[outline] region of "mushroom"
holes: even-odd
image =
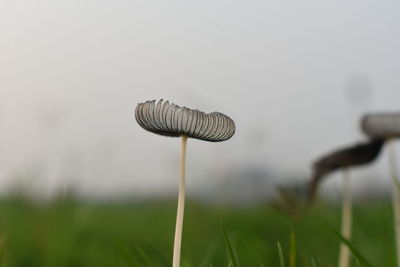
[[[146,130],[161,135],[175,137],[181,137],[180,167],[179,170],[180,175],[179,182],[179,191],[175,233],[173,255],[173,267],[179,267],[183,224],[185,195],[185,168],[187,139],[190,138],[213,142],[221,142],[229,139],[235,134],[235,123],[230,117],[218,112],[206,113],[201,111],[179,106],[162,100],[158,101],[154,100],[138,104],[135,111],[135,117],[140,126]]]
[[[396,243],[397,265],[400,267],[400,189],[396,162],[395,143],[395,139],[400,137],[400,112],[389,112],[385,113],[373,113],[364,115],[361,121],[361,127],[364,133],[370,137],[388,140],[389,150],[389,166],[393,184],[392,189],[392,201],[394,217],[394,223]]]
[[[361,143],[345,148],[337,150],[317,160],[314,165],[314,172],[309,187],[308,200],[311,202],[315,197],[318,185],[322,178],[334,171],[339,169],[343,169],[343,177],[342,224],[341,233],[343,237],[350,239],[352,230],[351,226],[352,222],[351,201],[352,203],[350,180],[348,168],[367,164],[375,160],[379,154],[384,143],[384,139],[375,139],[365,143]],[[341,243],[340,247],[338,267],[345,267],[349,266],[350,252],[348,248],[345,244]]]
[[[389,139],[400,138],[400,112],[395,113],[380,113],[368,114],[364,115],[361,121],[361,127],[364,133],[370,137],[373,138]]]
[[[334,151],[328,154],[323,156],[317,160],[314,164],[313,169],[313,173],[309,187],[308,194],[308,198],[310,202],[314,200],[317,190],[318,186],[322,179],[330,173],[339,169],[345,169],[349,167],[364,165],[369,163],[375,160],[379,154],[383,145],[384,141],[383,139],[374,139],[367,142],[357,144],[350,147],[342,148]]]

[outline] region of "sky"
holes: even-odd
[[[236,121],[236,135],[228,142],[216,143],[188,140],[188,190],[205,192],[216,183],[229,183],[229,176],[252,169],[274,174],[275,182],[304,181],[310,174],[310,165],[315,158],[332,150],[365,139],[359,129],[359,118],[365,111],[398,111],[400,94],[399,65],[400,30],[399,3],[395,1],[308,1],[304,2],[282,1],[106,1],[102,0],[84,1],[27,1],[3,0],[0,6],[0,192],[25,186],[36,192],[50,194],[69,187],[90,196],[152,195],[176,190],[178,169],[179,140],[155,135],[142,130],[134,119],[134,109],[137,103],[153,99],[166,99],[177,104],[209,112],[221,111]],[[357,188],[388,184],[387,162],[384,155],[375,165],[352,173]],[[324,187],[336,187],[341,179],[336,175]]]

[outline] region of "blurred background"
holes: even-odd
[[[11,207],[25,208],[38,200],[50,203],[61,198],[70,199],[57,207],[40,206],[35,218],[53,218],[50,212],[74,212],[77,199],[86,205],[114,205],[110,212],[124,208],[114,203],[146,203],[157,210],[156,200],[171,199],[170,219],[171,229],[164,233],[167,258],[171,243],[175,200],[177,193],[179,140],[150,134],[139,127],[134,118],[134,109],[139,102],[162,98],[178,104],[208,112],[221,111],[235,120],[237,129],[235,136],[227,142],[211,143],[190,139],[188,144],[187,175],[188,197],[196,202],[241,206],[249,204],[257,206],[276,198],[279,186],[299,186],[309,180],[312,162],[322,154],[365,139],[359,128],[360,115],[373,111],[397,111],[399,106],[400,18],[398,14],[400,3],[393,1],[336,1],[332,2],[254,1],[91,1],[17,1],[5,0],[0,2],[0,192],[4,199],[3,228],[11,230],[15,213]],[[387,199],[390,192],[390,179],[385,152],[374,164],[351,172],[354,194],[360,200]],[[28,250],[41,245],[35,244],[25,249],[26,261],[13,260],[14,249],[10,248],[9,265],[17,266],[70,266],[96,266],[59,259],[52,261],[44,238],[44,255]],[[340,175],[334,174],[323,183],[321,197],[340,198]],[[37,231],[15,226],[15,245]],[[90,221],[88,213],[80,213],[82,222]],[[385,213],[390,224],[390,207],[383,206]],[[130,215],[134,221],[140,217],[144,224],[148,217]],[[22,217],[17,220],[30,222],[19,208]],[[130,240],[135,244],[141,239],[136,236]],[[58,240],[59,234],[51,232],[50,236]],[[75,216],[63,214],[67,217],[74,221]],[[38,219],[44,233],[47,229]],[[382,254],[376,258],[383,259],[388,255]],[[336,257],[334,251],[327,261]],[[108,225],[112,229],[118,222]],[[216,215],[216,221],[224,217]]]

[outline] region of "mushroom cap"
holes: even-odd
[[[363,143],[359,143],[349,147],[339,149],[321,157],[314,163],[313,170],[313,175],[311,179],[309,187],[308,197],[311,201],[313,199],[316,193],[318,185],[322,179],[330,173],[341,168],[352,167],[364,165],[368,164],[374,161],[378,156],[381,150],[384,143],[384,139],[376,139]]]
[[[364,115],[361,121],[361,128],[365,134],[372,138],[382,138],[386,139],[396,137],[400,137],[400,112],[393,112],[391,113],[376,113],[368,114]]]
[[[182,107],[161,99],[160,101],[153,100],[138,104],[135,111],[135,117],[140,126],[146,130],[163,136],[178,137],[184,135],[193,138],[207,141],[216,142],[225,141],[232,137],[235,132],[235,123],[230,117],[218,112],[207,113],[197,110],[190,109],[186,107]]]

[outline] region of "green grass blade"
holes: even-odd
[[[145,266],[154,266],[154,265],[151,261],[149,257],[147,255],[140,247],[136,246],[136,250],[144,263],[147,265]]]
[[[349,248],[353,255],[359,262],[362,266],[368,267],[372,267],[372,266],[366,258],[355,248],[351,242],[344,237],[337,231],[333,228],[331,226],[331,228],[333,232],[338,238],[341,242],[342,242]]]
[[[227,233],[226,232],[223,222],[220,223],[220,224],[222,232],[223,232],[225,242],[230,256],[231,262],[233,267],[239,267],[238,259],[237,258],[235,253],[231,242]]]
[[[7,236],[2,234],[1,236],[0,234],[0,267],[6,266],[5,265],[5,252],[7,240]]]
[[[213,258],[216,253],[216,247],[214,243],[208,250],[202,261],[198,266],[199,267],[207,267],[207,265],[211,262]]]
[[[311,260],[311,267],[318,267],[316,260],[313,258]]]
[[[282,246],[281,245],[279,241],[278,240],[277,244],[279,259],[280,263],[280,267],[284,267],[286,266],[285,263],[283,252]]]
[[[290,245],[289,262],[289,266],[292,267],[296,267],[297,252],[296,241],[296,237],[294,232],[292,229],[290,236]]]
[[[132,254],[127,247],[121,244],[117,247],[119,248],[119,252],[121,253],[122,257],[125,261],[130,267],[140,267],[140,265],[135,259]]]

